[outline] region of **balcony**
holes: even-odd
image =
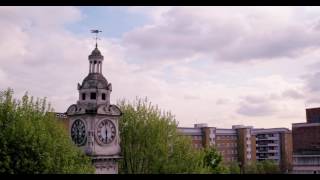
[[[279,140],[279,136],[261,136],[259,137],[260,136],[256,137],[256,140],[259,140],[257,141],[262,140]]]
[[[269,158],[267,156],[261,157],[257,156],[257,160],[265,160]]]
[[[256,149],[256,153],[268,153],[268,150],[266,149]]]
[[[278,146],[278,144],[276,143],[258,143],[257,142],[256,147],[261,147],[274,146]]]
[[[278,146],[278,144],[276,143],[269,143],[268,146]]]
[[[275,153],[279,151],[276,149],[272,149],[274,150],[270,149],[266,151],[269,153]]]
[[[269,145],[267,144],[256,144],[256,147],[267,147]]]
[[[279,140],[279,137],[275,136],[276,137],[268,137],[269,140]]]
[[[277,156],[268,156],[268,159],[276,160],[280,158]]]
[[[257,159],[260,160],[277,160],[280,158],[276,156],[257,156]]]

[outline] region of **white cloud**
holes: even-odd
[[[319,11],[310,8],[274,7],[263,8],[253,7],[169,7],[163,8],[136,7],[128,9],[133,13],[144,13],[152,19],[149,24],[129,31],[118,41],[102,38],[99,46],[105,58],[103,69],[104,75],[113,84],[112,103],[123,98],[133,100],[136,96],[147,97],[161,108],[172,111],[182,126],[190,126],[194,123],[204,122],[214,126],[228,128],[235,124],[245,124],[260,127],[291,127],[291,123],[304,121],[304,102],[308,99],[317,100],[310,90],[316,90],[317,72],[318,68],[309,68],[318,61],[317,42],[315,37],[319,35],[316,27],[319,23]],[[76,102],[78,96],[76,86],[88,73],[88,56],[92,49],[93,43],[89,36],[76,35],[67,30],[65,25],[80,22],[84,14],[74,7],[43,7],[39,8],[25,7],[0,7],[0,26],[5,28],[0,28],[0,88],[13,87],[19,96],[27,90],[33,95],[40,97],[47,96],[57,111],[65,111],[68,106]],[[308,73],[305,79],[299,77]]]
[[[268,59],[283,57],[290,57],[299,56],[304,49],[320,45],[316,39],[320,34],[316,28],[319,23],[319,13],[304,7],[294,8],[296,7],[176,7],[172,8],[162,9],[154,14],[155,20],[151,23],[124,34],[124,43],[128,48],[128,52],[134,55],[145,58],[149,60],[162,60],[169,59],[180,60],[198,54],[204,55],[211,59],[237,62],[242,61]],[[307,13],[312,13],[312,17]]]

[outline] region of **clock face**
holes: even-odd
[[[85,125],[83,121],[79,119],[77,119],[77,121],[76,119],[72,125],[71,130],[71,137],[75,144],[78,144],[76,145],[81,146],[85,144],[87,137],[86,139],[86,134]]]
[[[102,144],[108,144],[112,142],[115,139],[116,135],[116,128],[112,121],[106,119],[101,121],[100,121],[98,125],[97,124],[96,132],[97,138],[101,145]]]

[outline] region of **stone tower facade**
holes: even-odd
[[[79,98],[76,104],[71,105],[66,112],[69,118],[69,130],[70,136],[74,143],[80,148],[89,156],[92,158],[93,165],[95,166],[97,174],[118,174],[118,160],[120,158],[120,142],[119,119],[122,113],[118,107],[110,103],[110,95],[112,91],[112,86],[102,74],[102,67],[104,58],[98,48],[97,43],[95,48],[89,56],[89,73],[82,82],[82,84],[78,84]]]

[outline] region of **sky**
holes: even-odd
[[[0,9],[0,80],[0,89],[13,88],[17,98],[21,97],[26,92],[36,97],[46,97],[57,112],[65,112],[69,105],[76,103],[78,96],[77,83],[81,83],[88,73],[88,56],[94,48],[94,36],[90,33],[90,29],[101,29],[99,48],[104,56],[103,74],[112,85],[111,103],[115,104],[122,99],[133,101],[138,97],[147,97],[155,105],[174,114],[179,126],[191,127],[196,123],[206,123],[210,126],[229,129],[233,125],[249,125],[258,128],[291,127],[292,123],[305,122],[305,109],[320,106],[320,39],[320,7],[222,7],[180,7],[141,7],[84,7],[1,7]]]

